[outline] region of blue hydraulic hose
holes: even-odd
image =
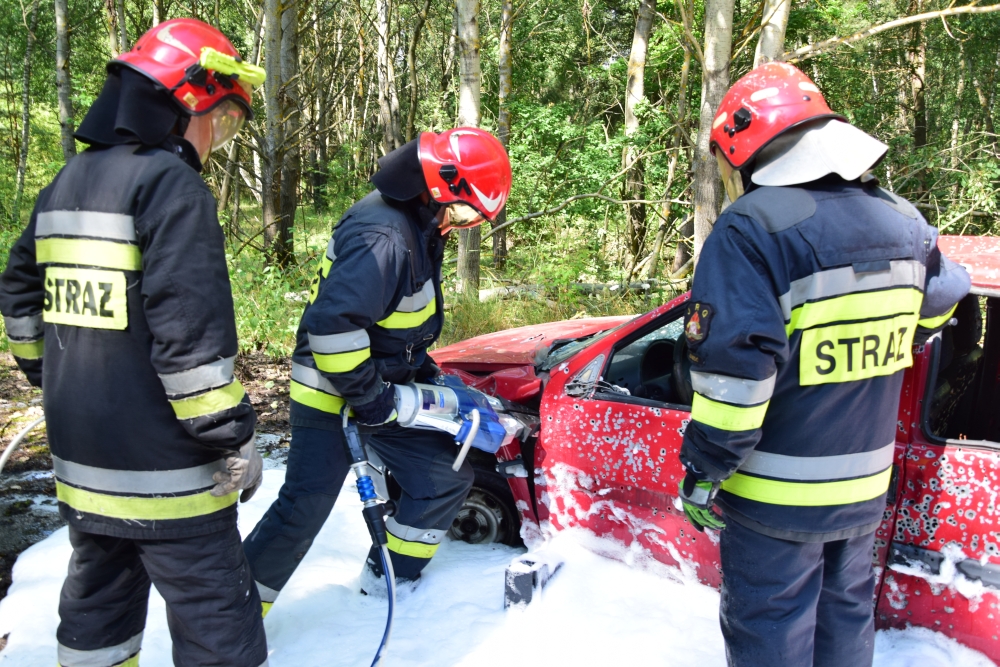
[[[388,612],[385,630],[379,647],[372,663],[371,667],[375,667],[380,664],[383,652],[388,643],[391,633],[394,608],[394,573],[392,567],[392,563],[386,546],[382,545],[379,550],[383,574],[386,580],[388,603]]]

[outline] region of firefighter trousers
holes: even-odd
[[[69,534],[74,550],[60,597],[58,638],[58,664],[62,667],[134,667],[138,664],[151,582],[165,600],[168,625],[173,643],[173,663],[179,666],[256,667],[267,664],[267,650],[258,594],[253,584],[234,518],[233,525],[221,531],[188,538],[156,540],[125,539],[82,532],[70,525]]]
[[[729,667],[872,667],[874,646],[874,617],[873,598],[875,579],[872,563],[874,533],[848,539],[813,543],[788,541],[767,536],[752,530],[727,517],[727,527],[721,531],[720,541],[723,582],[721,592],[720,618]]]
[[[244,546],[266,613],[305,555],[331,512],[349,471],[343,431],[293,425],[285,480],[278,497],[245,541]],[[404,428],[393,424],[366,438],[366,447],[377,454],[402,489],[395,514],[387,519],[390,555],[396,579],[415,580],[430,560],[465,500],[474,480],[474,474],[467,460],[457,473],[450,468],[458,451],[452,437],[442,432]],[[370,566],[380,562],[374,548],[369,554]],[[378,565],[371,568],[378,577],[382,575]]]

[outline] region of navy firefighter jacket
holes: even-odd
[[[374,191],[353,205],[338,222],[317,271],[297,335],[297,344],[293,355],[290,394],[292,424],[318,428],[341,429],[340,413],[345,403],[358,406],[376,399],[386,382],[401,383],[412,381],[427,357],[426,349],[439,337],[443,323],[443,300],[440,284],[444,241],[429,208],[414,202],[397,202]]]
[[[213,475],[226,470],[225,458],[253,437],[257,417],[241,384],[234,376],[237,335],[222,232],[216,216],[216,201],[195,168],[170,146],[146,147],[136,144],[89,148],[71,159],[39,196],[26,229],[11,249],[9,262],[0,279],[0,305],[12,354],[33,385],[44,387],[44,407],[60,512],[74,528],[90,533],[137,539],[171,539],[207,534],[233,525],[238,493],[212,497]]]
[[[722,213],[703,247],[685,321],[694,393],[691,422],[686,430],[680,459],[699,478],[722,483],[717,500],[727,518],[771,537],[800,541],[824,541],[866,534],[876,529],[882,517],[893,464],[898,405],[904,370],[912,364],[912,346],[946,325],[971,283],[966,271],[939,253],[936,232],[909,203],[871,183],[828,178],[798,187],[756,187]]]

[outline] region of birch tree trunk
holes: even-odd
[[[479,0],[456,0],[457,34],[460,73],[458,111],[458,126],[478,127],[480,119],[481,84],[480,41],[478,20],[480,5]],[[478,295],[480,275],[480,258],[481,230],[478,226],[471,229],[459,230],[458,267],[458,291],[463,294]]]
[[[284,268],[294,262],[293,232],[301,170],[300,134],[301,112],[299,91],[298,2],[294,1],[286,5],[282,3],[280,54],[281,87],[279,93],[283,137],[279,153],[281,157],[281,174],[279,192],[279,223],[274,256],[277,264]]]
[[[73,137],[74,128],[71,79],[69,69],[70,45],[68,31],[68,19],[67,0],[55,0],[56,48],[56,73],[58,106],[61,140],[64,158],[67,162],[76,152],[75,141]]]
[[[633,36],[628,67],[625,98],[625,137],[632,137],[639,130],[640,122],[635,112],[636,106],[644,100],[644,77],[649,38],[656,9],[656,0],[640,0],[636,23]],[[627,244],[628,256],[625,268],[625,280],[629,282],[643,248],[646,234],[646,210],[644,204],[630,204],[626,206],[628,211]],[[623,168],[627,169],[622,194],[624,199],[645,199],[644,171],[638,148],[627,144],[623,157]]]
[[[17,170],[16,187],[16,193],[12,211],[12,221],[16,227],[20,225],[20,206],[22,202],[30,141],[30,94],[31,58],[35,40],[35,32],[37,28],[39,0],[34,0],[32,5],[31,14],[27,36],[23,70],[22,91],[22,133]]]
[[[419,104],[419,83],[416,60],[417,50],[422,30],[428,16],[431,0],[425,0],[423,8],[416,14],[416,20],[408,47],[407,56],[407,64],[409,80],[409,106],[407,116],[405,141],[409,142],[416,137],[415,122],[416,115]]]
[[[271,249],[279,236],[279,223],[275,199],[277,185],[275,176],[278,165],[278,152],[283,142],[283,125],[281,121],[281,108],[279,98],[281,86],[281,17],[280,0],[264,0],[265,27],[264,66],[266,73],[264,88],[266,118],[260,169],[262,216],[265,246]]]
[[[121,52],[126,52],[130,48],[127,31],[125,8],[125,0],[114,0],[115,4],[115,10],[119,32],[118,46]]]
[[[163,4],[163,0],[153,0],[152,7],[152,26],[156,26],[161,23],[165,14],[165,10]]]
[[[498,138],[505,149],[508,149],[511,126],[511,120],[508,101],[512,85],[512,55],[511,51],[513,12],[512,0],[501,0],[501,19],[498,52],[498,117],[497,124]],[[493,257],[493,267],[499,270],[505,268],[507,256],[507,243],[506,226],[492,235]],[[502,226],[506,221],[506,207],[503,208],[493,223],[493,227]]]
[[[753,65],[755,68],[763,64],[776,60],[784,51],[784,39],[790,11],[791,0],[764,0],[761,28],[759,39],[756,47]]]
[[[699,127],[694,162],[694,200],[695,204],[694,227],[695,242],[694,249],[696,263],[702,247],[718,215],[723,190],[715,158],[709,150],[709,139],[716,110],[729,85],[729,63],[731,54],[733,13],[735,0],[705,0],[704,61]]]
[[[383,131],[383,152],[387,153],[403,145],[400,125],[399,105],[396,90],[394,70],[390,45],[390,29],[392,8],[390,0],[377,0],[378,21],[377,25],[378,31],[377,59],[379,118]]]

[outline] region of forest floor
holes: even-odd
[[[0,477],[0,599],[6,596],[11,580],[11,571],[19,554],[32,545],[50,535],[65,523],[59,515],[51,460],[44,425],[33,430],[8,462]],[[288,421],[288,389],[290,366],[287,359],[275,359],[260,353],[239,356],[236,366],[236,374],[247,391],[258,414],[258,448],[263,456],[284,463],[290,441],[290,427]],[[43,414],[41,390],[31,387],[9,354],[0,352],[0,451],[4,450],[12,440],[23,428]],[[4,641],[0,637],[0,650]]]

